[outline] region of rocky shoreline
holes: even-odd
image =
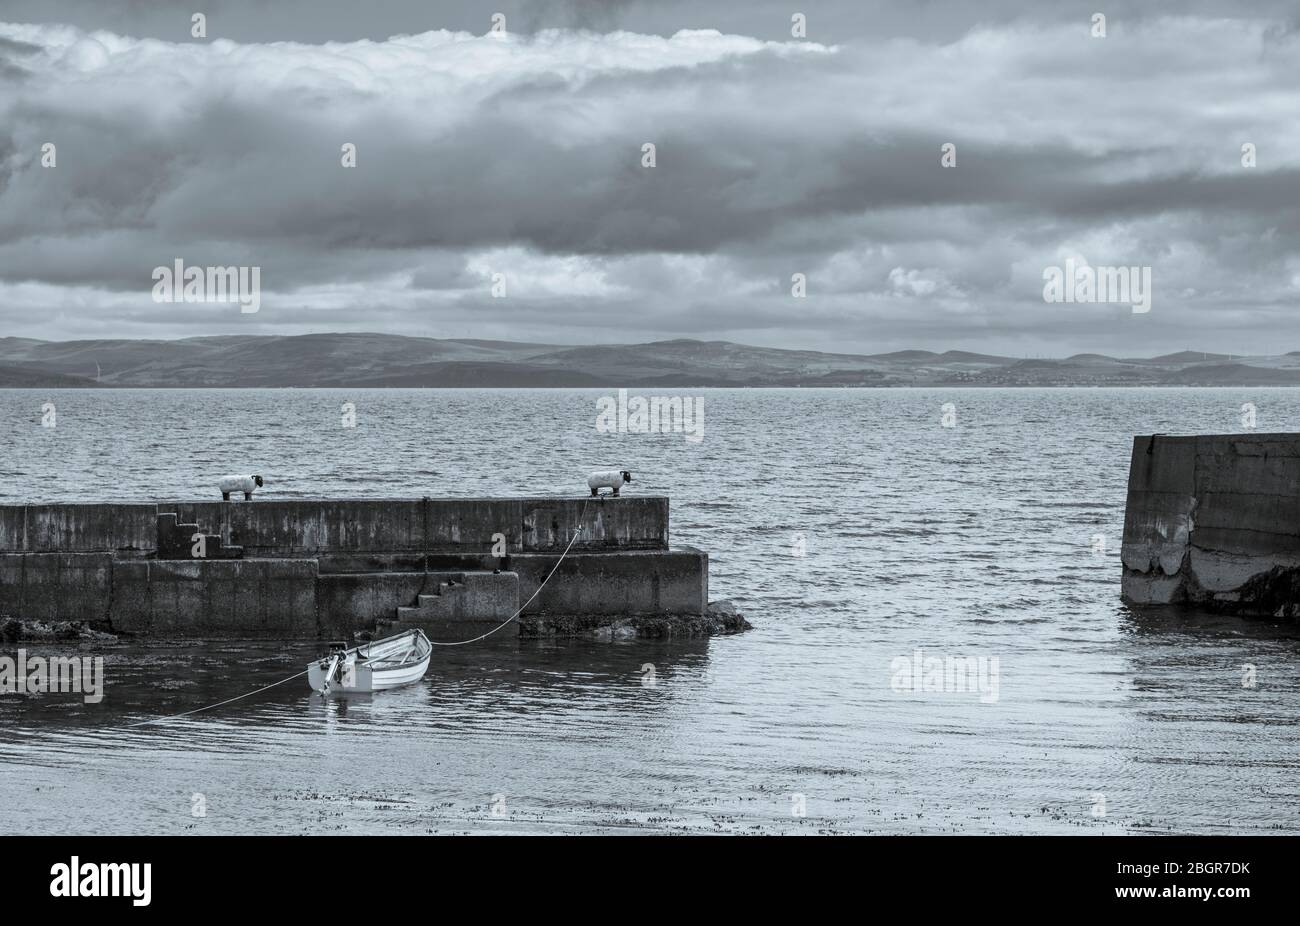
[[[602,641],[642,639],[685,639],[737,634],[753,628],[729,599],[710,603],[705,614],[635,615],[610,619],[609,615],[538,614],[519,618],[518,639],[581,637]],[[0,645],[20,642],[117,644],[130,639],[130,634],[119,635],[105,630],[98,622],[27,620],[0,615]],[[364,633],[360,637],[369,638],[374,634]]]
[[[52,621],[26,620],[0,615],[0,643],[33,642],[48,642],[117,643],[121,639],[116,635],[99,629],[86,621]]]
[[[634,615],[610,619],[609,615],[542,614],[520,616],[520,639],[551,637],[584,637],[604,641],[642,639],[696,638],[736,634],[752,629],[751,625],[729,599],[710,603],[704,614]]]

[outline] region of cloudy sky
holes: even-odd
[[[430,2],[426,0],[196,0],[185,5],[137,0],[0,0],[0,334],[53,339],[354,331],[584,343],[687,337],[858,352],[921,348],[1058,356],[1092,350],[1129,355],[1189,348],[1263,354],[1300,349],[1300,6],[1290,2],[967,2],[692,0],[688,2]],[[153,302],[153,269],[182,258],[187,264],[261,266],[262,308],[254,315],[227,305]],[[1125,304],[1046,304],[1042,272],[1065,262],[1152,267],[1152,311],[1137,315]],[[190,36],[195,9],[207,15],[207,38]],[[1093,37],[1093,7],[1106,14],[1106,37]],[[356,168],[341,166],[341,145],[356,145]],[[791,296],[792,274],[806,275],[807,297]],[[793,13],[806,15],[806,37],[791,36]],[[506,35],[488,35],[496,11],[505,14]],[[956,145],[956,166],[941,166],[943,144]],[[644,143],[656,145],[656,166],[641,166]],[[493,273],[504,275],[506,297],[492,296]],[[55,144],[55,167],[41,165],[44,144]],[[1256,167],[1242,165],[1245,143],[1256,146]]]

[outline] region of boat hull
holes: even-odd
[[[382,655],[369,661],[355,658],[344,658],[338,664],[338,669],[326,687],[326,683],[332,659],[318,660],[309,664],[307,674],[309,687],[314,691],[330,694],[368,693],[400,687],[420,680],[426,674],[432,653],[432,648],[420,633],[424,651],[422,658],[401,664],[375,667],[371,663],[383,663]],[[365,645],[366,652],[377,655],[374,650],[403,641],[400,637]],[[347,652],[350,656],[358,651],[354,649]]]
[[[426,656],[423,660],[416,664],[401,669],[372,671],[364,666],[356,667],[354,671],[344,670],[342,683],[337,679],[331,683],[328,694],[372,692],[399,687],[418,681],[426,674],[431,657]],[[325,670],[317,661],[309,666],[308,681],[313,691],[320,691],[325,684]]]

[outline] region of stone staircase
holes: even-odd
[[[465,612],[465,573],[431,573],[429,585],[433,592],[418,595],[416,607],[397,607],[396,612],[396,622],[403,623],[453,619]]]
[[[454,637],[460,629],[470,631],[483,627],[497,625],[513,616],[519,605],[519,583],[517,573],[484,571],[430,572],[426,585],[427,591],[418,595],[414,606],[398,607],[393,620],[379,622],[377,630],[385,635],[416,627],[423,629],[432,637],[450,635]]]
[[[243,547],[224,544],[220,535],[201,532],[197,523],[178,523],[178,513],[158,513],[157,518],[157,559],[184,559],[229,560],[243,558]],[[195,534],[199,534],[203,537],[202,556],[196,555],[195,549],[198,544]]]

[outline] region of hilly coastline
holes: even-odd
[[[806,386],[810,387],[895,386],[1237,386],[1300,385],[1300,353],[1245,357],[1187,351],[1148,358],[1124,358],[1084,353],[1061,359],[1027,359],[957,351],[907,350],[876,354],[849,354],[757,347],[723,341],[679,339],[636,344],[568,346],[501,341],[426,338],[364,333],[326,333],[290,336],[228,336],[165,340],[89,340],[58,342],[0,337],[0,388],[21,388],[448,387],[613,387]]]

